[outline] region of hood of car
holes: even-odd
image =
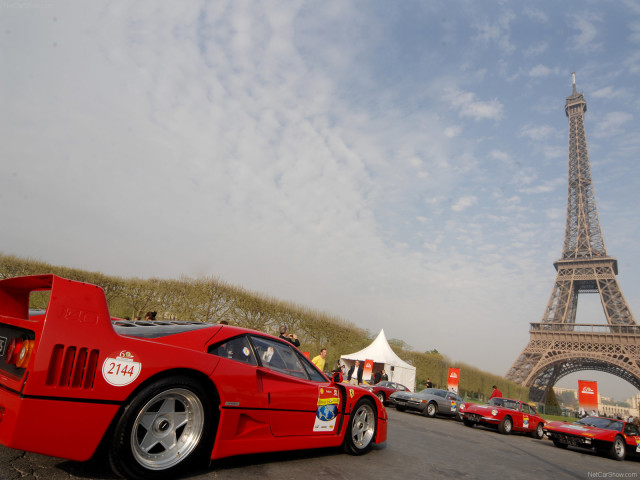
[[[605,429],[588,425],[585,425],[573,423],[568,423],[556,421],[546,423],[545,427],[546,429],[567,434],[594,438],[594,437],[598,438],[613,437],[619,433],[615,430]]]
[[[409,392],[403,392],[397,391],[393,393],[392,392],[391,397],[396,398],[401,398],[406,399],[410,398],[416,395],[413,395]]]

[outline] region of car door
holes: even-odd
[[[532,416],[531,410],[527,404],[518,402],[518,410],[513,412],[512,416],[513,420],[513,428],[517,430],[527,431],[531,431],[534,427],[532,426],[534,422]]]
[[[267,396],[259,382],[256,372],[258,364],[246,334],[215,343],[208,347],[207,352],[221,358],[215,372],[215,377],[221,396],[221,408],[245,409],[257,412],[267,407]]]
[[[459,409],[460,406],[462,402],[462,398],[457,395],[457,394],[453,392],[449,392],[447,396],[450,402],[451,408],[451,414],[455,414]]]
[[[624,427],[623,434],[629,450],[637,455],[640,455],[640,429],[635,425],[631,423],[626,423]]]
[[[251,341],[257,353],[260,362],[257,371],[264,390],[267,394],[267,401],[272,435],[277,436],[323,435],[336,433],[341,414],[342,396],[339,388],[331,383],[302,355],[292,345],[270,338],[253,335]]]

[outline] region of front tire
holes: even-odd
[[[463,419],[462,420],[464,425],[468,427],[473,427],[477,424],[471,420],[468,419],[463,417]]]
[[[151,480],[174,478],[178,472],[210,453],[210,446],[213,407],[205,391],[196,381],[189,378],[176,376],[163,379],[149,385],[139,392],[125,408],[123,413],[115,427],[111,444],[108,453],[111,466],[116,473],[128,479]]]
[[[348,426],[343,445],[345,451],[353,455],[361,455],[370,451],[374,443],[377,431],[377,419],[375,409],[370,400],[362,399],[355,405]]]
[[[376,395],[382,404],[384,405],[385,401],[385,394],[382,392],[378,392]]]
[[[612,445],[609,451],[609,455],[614,459],[618,461],[623,461],[626,455],[626,445],[624,439],[620,436],[616,436]]]
[[[535,430],[531,434],[534,439],[542,439],[544,435],[543,425],[541,421],[537,426]]]
[[[404,412],[405,411],[405,407],[397,405],[396,408],[396,410],[400,412]]]
[[[560,441],[556,439],[552,439],[553,444],[557,447],[562,449],[566,449],[568,446],[568,444]]]
[[[431,418],[435,417],[438,411],[437,406],[434,402],[430,402],[427,406],[423,412],[423,414]]]
[[[505,416],[499,424],[498,427],[498,431],[502,434],[503,434],[507,435],[511,433],[513,427],[513,423],[511,417],[507,416]]]

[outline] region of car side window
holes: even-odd
[[[327,379],[322,375],[317,370],[307,359],[303,358],[298,354],[299,359],[306,371],[309,377],[312,381],[321,382],[327,382]]]
[[[624,429],[624,433],[628,435],[640,435],[640,431],[637,426],[633,424],[627,423]]]
[[[529,405],[525,404],[522,404],[522,410],[521,408],[522,413],[528,414],[531,413],[530,410]]]
[[[246,336],[242,336],[233,338],[221,343],[215,344],[208,348],[208,353],[221,357],[230,359],[254,365],[258,365],[250,345]]]
[[[261,365],[266,368],[299,378],[308,379],[309,377],[306,370],[293,347],[284,343],[263,337],[256,336],[252,336],[251,340],[260,359]]]

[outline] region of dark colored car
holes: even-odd
[[[617,460],[622,461],[628,455],[640,456],[640,429],[634,424],[616,419],[593,416],[589,416],[572,423],[553,421],[546,424],[543,431],[553,442],[558,448],[565,448],[571,446],[594,450],[599,453],[608,455]]]
[[[383,381],[373,385],[360,385],[364,388],[368,390],[378,397],[383,404],[393,403],[390,399],[391,395],[397,391],[404,392],[411,392],[411,390],[403,385],[395,382],[387,381]]]
[[[440,389],[432,388],[427,388],[417,393],[405,392],[397,392],[391,395],[390,399],[395,405],[398,411],[410,410],[419,412],[428,417],[435,417],[436,415],[453,416],[457,414],[458,407],[463,401],[461,397],[455,393]]]

